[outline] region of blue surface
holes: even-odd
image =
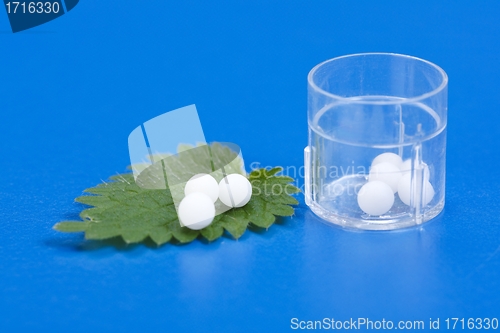
[[[313,1],[272,3],[268,1],[119,1],[82,1],[68,14],[39,27],[12,35],[6,14],[0,10],[0,157],[0,331],[5,332],[96,332],[155,331],[278,332],[290,330],[292,317],[304,320],[367,318],[374,320],[425,320],[452,317],[500,317],[500,225],[499,212],[500,96],[500,2],[447,1]],[[230,141],[240,145],[247,164],[301,166],[307,138],[306,109],[306,75],[313,66],[326,59],[347,53],[383,51],[415,55],[440,65],[450,75],[446,206],[443,214],[420,229],[391,232],[351,232],[323,224],[301,203],[294,216],[264,232],[247,232],[238,242],[226,237],[209,244],[198,240],[188,245],[168,245],[155,249],[142,245],[125,247],[84,241],[81,234],[61,234],[52,230],[53,223],[76,216],[83,207],[72,202],[83,190],[118,172],[123,172],[128,163],[127,136],[136,126],[166,111],[196,103],[207,140]]]

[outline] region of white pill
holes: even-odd
[[[399,155],[392,153],[384,153],[379,155],[373,160],[371,165],[372,167],[378,164],[385,162],[390,163],[394,165],[399,168],[402,163],[402,159]]]
[[[245,205],[250,201],[252,193],[252,188],[251,184],[248,179],[244,176],[240,174],[230,174],[222,179],[219,183],[219,198],[226,206],[233,207],[241,207]]]
[[[401,177],[402,176],[399,168],[392,164],[387,162],[382,162],[377,164],[370,169],[369,178],[369,182],[376,181],[381,181],[389,185],[393,192],[393,193],[397,192],[398,184]]]
[[[385,183],[381,181],[373,181],[367,183],[361,187],[357,197],[358,204],[362,211],[369,215],[378,216],[382,215],[388,212],[391,208],[394,202],[394,194],[390,186]]]
[[[409,206],[411,198],[411,173],[406,173],[408,174],[403,175],[400,180],[398,186],[398,195],[401,201],[405,204]],[[423,193],[423,206],[427,205],[431,201],[435,194],[433,187],[428,180],[424,180]],[[417,189],[415,188],[414,192]]]
[[[199,230],[204,228],[211,224],[215,216],[215,206],[211,198],[205,194],[200,192],[196,192],[188,195],[182,200],[178,208],[178,217],[182,226],[185,226],[193,230]]]
[[[407,173],[411,172],[411,159],[407,159],[401,164],[400,168],[403,175]],[[428,181],[430,177],[430,173],[429,168],[426,163],[422,163],[424,168],[424,179]]]
[[[208,174],[200,173],[190,178],[186,184],[184,192],[186,196],[192,193],[200,192],[206,194],[211,198],[213,202],[217,201],[219,194],[219,187],[217,182],[215,178]]]

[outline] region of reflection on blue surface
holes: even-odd
[[[154,158],[160,154],[176,154],[179,143],[190,144],[194,146],[199,143],[206,144],[205,138],[195,105],[191,105],[172,111],[168,112],[149,120],[144,123],[145,132],[147,136],[150,148]],[[154,159],[153,162],[158,161]]]
[[[135,179],[145,169],[155,163],[159,162],[167,156],[177,154],[179,145],[184,144],[195,146],[198,144],[206,144],[205,137],[195,105],[190,105],[185,107],[170,111],[149,120],[134,129],[129,136],[128,140],[130,160],[133,170]]]

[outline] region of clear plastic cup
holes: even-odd
[[[444,209],[445,195],[445,168],[447,105],[447,75],[441,68],[427,61],[410,56],[386,53],[367,53],[344,56],[325,61],[312,69],[308,76],[308,115],[309,141],[305,151],[305,195],[306,203],[314,213],[326,221],[346,227],[371,230],[389,230],[418,225],[437,216]],[[392,200],[388,188],[392,189]]]

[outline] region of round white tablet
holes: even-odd
[[[252,188],[251,184],[248,179],[244,176],[240,174],[230,174],[222,179],[219,183],[219,198],[226,206],[233,207],[241,207],[245,205],[250,201],[252,193]]]
[[[389,185],[393,192],[393,193],[397,192],[398,185],[401,174],[400,169],[391,163],[386,162],[382,162],[377,164],[370,169],[369,178],[369,182],[376,181],[381,181]]]
[[[402,163],[402,159],[399,155],[392,153],[384,153],[379,155],[373,160],[371,165],[372,167],[378,164],[385,162],[390,163],[399,168]]]
[[[184,192],[186,196],[192,193],[200,192],[206,194],[211,198],[213,202],[217,201],[219,193],[219,187],[217,182],[215,178],[208,174],[200,173],[190,178],[186,184]]]
[[[182,200],[178,208],[178,217],[182,225],[193,230],[199,230],[204,228],[211,224],[215,216],[215,206],[211,198],[205,194],[200,192],[196,192],[188,195]]]
[[[411,159],[407,159],[401,164],[400,168],[403,175],[407,173],[411,172]],[[428,181],[430,177],[430,173],[429,168],[427,164],[423,163],[424,171],[424,179]]]
[[[390,186],[385,183],[381,181],[371,181],[362,186],[358,194],[357,198],[358,204],[362,211],[369,215],[378,216],[382,215],[388,212],[391,208],[394,202],[394,194]]]
[[[406,205],[410,205],[411,195],[411,173],[406,173],[408,174],[403,175],[400,180],[398,186],[398,195],[401,201]],[[424,180],[423,193],[423,206],[427,205],[431,201],[434,196],[435,192],[432,185],[428,180]]]

